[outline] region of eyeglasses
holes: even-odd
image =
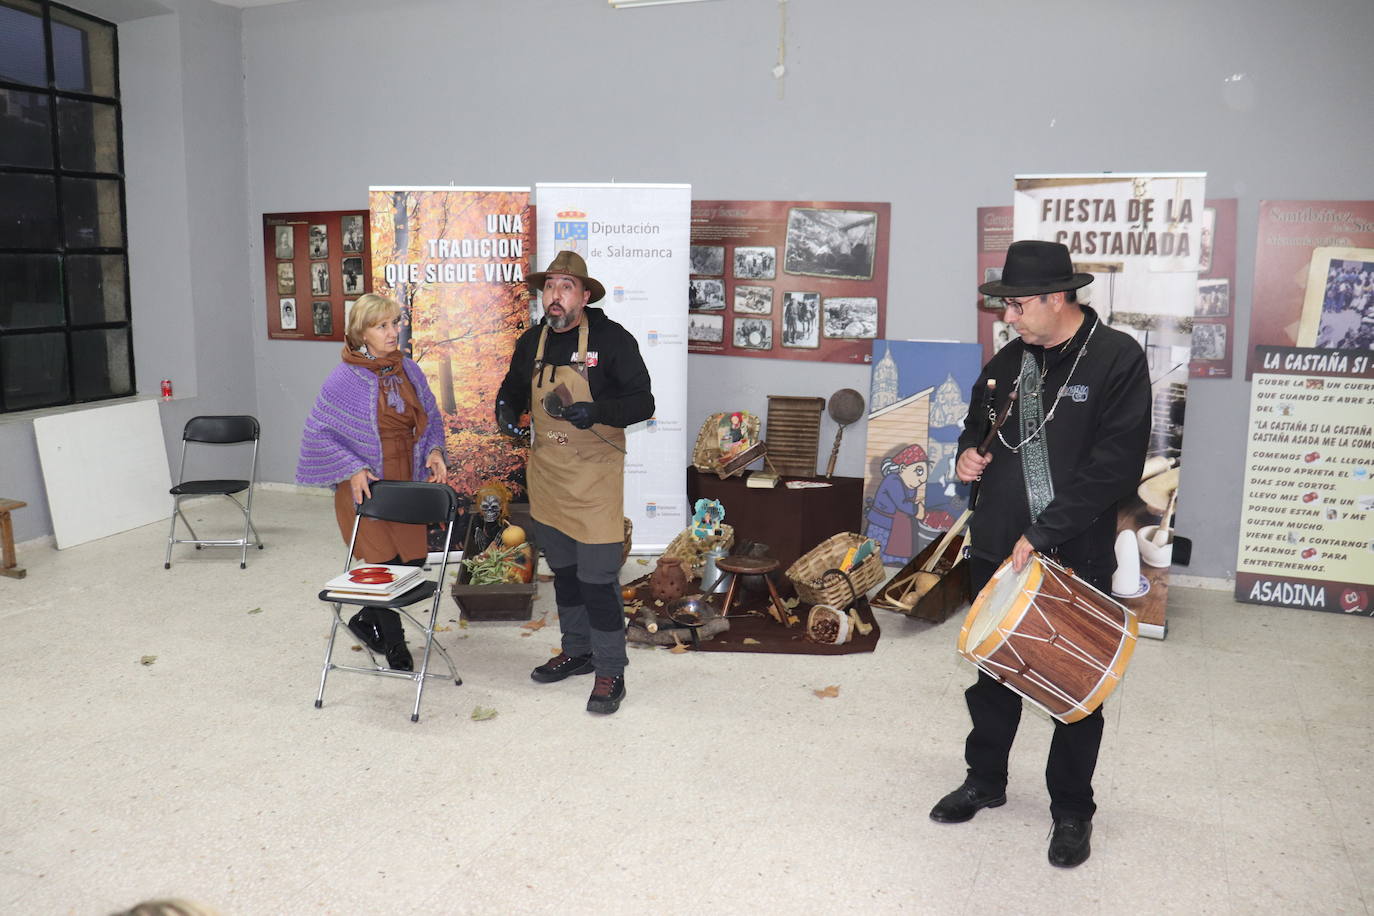
[[[1025,312],[1025,305],[1030,302],[1037,301],[1042,297],[1039,296],[1031,296],[1019,300],[1008,298],[1002,299],[1004,308],[1022,316]]]

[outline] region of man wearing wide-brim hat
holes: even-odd
[[[1078,303],[1076,291],[1094,281],[1092,275],[1075,271],[1067,248],[1059,243],[1029,240],[1010,245],[1001,279],[978,287],[985,296],[1002,298],[1003,319],[1021,336],[998,351],[980,373],[959,445],[955,472],[963,482],[981,481],[970,528],[972,551],[968,561],[972,592],[979,593],[1006,559],[1018,573],[1036,552],[1051,554],[1103,592],[1111,592],[1118,503],[1133,493],[1140,479],[1151,430],[1151,392],[1145,356],[1133,337],[1107,326],[1090,306]],[[1008,758],[1021,714],[1021,696],[980,670],[977,682],[965,692],[973,727],[964,745],[968,772],[964,784],[938,801],[929,816],[940,823],[958,823],[1006,802]],[[1100,707],[1071,725],[1056,721],[1046,772],[1053,826],[1048,855],[1052,865],[1072,868],[1089,858],[1094,806],[1092,781],[1104,725]],[[1012,392],[1018,395],[1007,419],[985,455],[977,449]]]
[[[496,403],[497,426],[512,436],[531,435],[527,480],[535,536],[552,571],[562,637],[562,652],[530,672],[536,683],[555,683],[575,675],[596,673],[586,710],[602,714],[614,713],[625,696],[626,647],[619,578],[624,537],[623,488],[626,427],[652,417],[654,408],[650,377],[633,335],[598,308],[588,307],[605,296],[605,287],[588,273],[584,259],[572,250],[560,251],[545,271],[530,274],[526,281],[533,292],[542,295],[544,318],[519,337]],[[530,412],[530,427],[521,426],[521,415]]]

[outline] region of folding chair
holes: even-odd
[[[452,677],[455,687],[462,683],[446,650],[434,637],[443,592],[440,585],[444,582],[459,500],[454,490],[446,484],[379,480],[370,485],[371,496],[358,507],[344,565],[345,572],[352,568],[354,547],[362,518],[410,524],[446,523],[443,551],[436,580],[427,580],[390,601],[372,598],[342,599],[331,596],[327,590],[319,591],[319,599],[333,606],[333,618],[315,708],[321,708],[328,674],[333,670],[413,680],[417,684],[411,722],[417,722],[426,678]],[[344,605],[392,608],[402,614],[424,633],[425,644],[419,669],[410,673],[383,666],[364,640],[362,648],[368,655],[373,667],[365,667],[336,664],[332,657],[338,633],[341,627],[348,631],[343,615]],[[448,667],[448,674],[428,672],[432,648],[437,650]],[[428,623],[417,619],[406,608],[430,599]]]
[[[170,569],[173,546],[177,544],[194,544],[197,550],[203,547],[237,547],[241,549],[240,569],[246,568],[247,547],[254,542],[260,551],[264,545],[251,519],[252,490],[255,483],[260,428],[256,418],[246,415],[198,416],[188,421],[183,430],[183,447],[177,485],[168,490],[174,500],[164,568]],[[250,479],[185,479],[188,444],[230,445],[251,442],[253,446]],[[207,495],[224,495],[241,511],[244,517],[244,530],[241,539],[208,539],[198,537],[181,509],[182,499]],[[176,538],[176,524],[179,516],[190,534],[190,538],[180,539]],[[246,503],[240,503],[233,495],[247,490]]]

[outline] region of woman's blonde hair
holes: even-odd
[[[357,299],[349,313],[345,330],[346,341],[351,349],[358,350],[363,346],[363,331],[392,317],[400,316],[402,309],[400,303],[389,297],[374,293],[366,293]]]

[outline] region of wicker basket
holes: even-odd
[[[734,530],[732,526],[722,523],[718,534],[702,538],[693,537],[690,527],[680,532],[663,551],[662,556],[679,558],[692,574],[700,575],[705,562],[705,554],[717,546],[729,552],[734,540]]]
[[[808,604],[824,604],[843,609],[852,606],[858,598],[883,581],[884,573],[878,550],[872,551],[857,567],[846,572],[839,572],[839,566],[850,549],[857,547],[869,539],[857,533],[842,532],[831,536],[797,560],[786,572],[801,599]]]

